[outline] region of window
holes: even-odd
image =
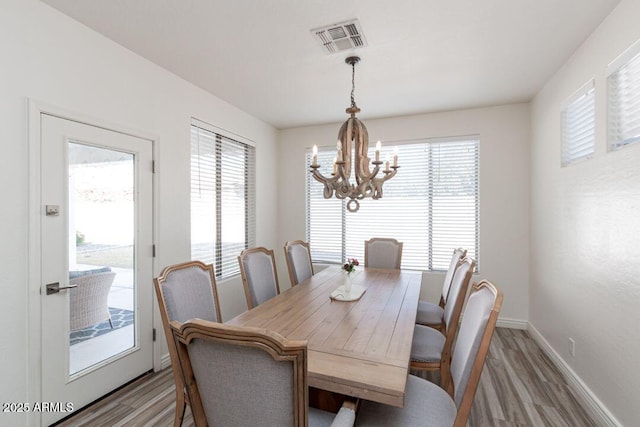
[[[626,52],[609,67],[610,74],[607,79],[608,89],[608,129],[609,149],[615,150],[636,142],[640,141],[640,41]]]
[[[595,140],[595,97],[594,82],[591,81],[577,92],[569,101],[562,114],[562,129],[563,133],[562,146],[562,166],[566,166],[581,159],[588,158],[592,156],[594,152]]]
[[[237,257],[243,249],[254,246],[255,230],[255,148],[251,145],[230,138],[208,126],[199,123],[191,125],[191,258],[214,265],[217,278],[224,278],[239,274]]]
[[[385,183],[383,197],[378,200],[364,199],[357,213],[346,212],[345,201],[334,198],[323,199],[323,185],[316,181],[308,173],[307,182],[307,238],[311,244],[312,256],[315,262],[341,263],[346,257],[364,258],[364,241],[372,237],[393,237],[403,242],[402,268],[423,270],[444,270],[448,268],[453,250],[457,247],[466,247],[469,256],[478,259],[479,209],[479,137],[461,137],[446,139],[414,141],[398,144],[400,169],[395,177]],[[335,146],[319,149],[318,160],[325,172],[331,167],[335,153]],[[392,153],[392,147],[387,146],[382,149],[382,158]],[[311,163],[311,150],[307,154],[307,166]]]

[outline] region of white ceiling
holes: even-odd
[[[363,59],[356,67],[356,101],[362,112],[358,117],[365,119],[529,101],[617,4],[619,0],[251,0],[42,0],[50,5],[142,56],[258,118],[279,128],[343,121],[347,116],[344,111],[350,102],[351,69],[343,60],[354,53]],[[358,18],[368,43],[368,47],[327,55],[315,40],[310,29]]]

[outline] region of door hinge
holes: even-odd
[[[156,340],[156,330],[154,327],[152,330],[152,341],[155,342]]]
[[[156,255],[156,246],[154,243],[152,246],[152,257],[154,257],[155,259]]]
[[[155,160],[152,160],[151,163],[151,172],[154,173],[155,173],[156,169],[155,171]]]

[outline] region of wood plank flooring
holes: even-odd
[[[585,410],[581,407],[556,367],[525,331],[497,327],[483,372],[468,425],[474,427],[497,426],[512,427],[565,426],[598,427]],[[97,427],[128,426],[172,426],[175,406],[175,393],[171,371],[167,369],[161,372],[148,375],[77,413],[72,417],[58,424],[60,426],[93,426]],[[194,426],[191,414],[188,408],[183,426]]]
[[[469,425],[474,426],[536,426],[598,427],[581,406],[559,371],[538,345],[532,340],[526,331],[502,328],[497,328],[492,343],[475,398]]]

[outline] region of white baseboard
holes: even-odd
[[[499,317],[497,321],[497,327],[503,327],[507,328],[516,329],[527,330],[529,325],[528,321],[518,319],[514,319],[504,318]]]
[[[614,427],[622,427],[622,425],[565,361],[553,348],[537,329],[529,322],[528,329],[531,336],[561,372],[571,389],[576,393],[576,397],[580,400],[584,407],[594,419],[598,425]]]

